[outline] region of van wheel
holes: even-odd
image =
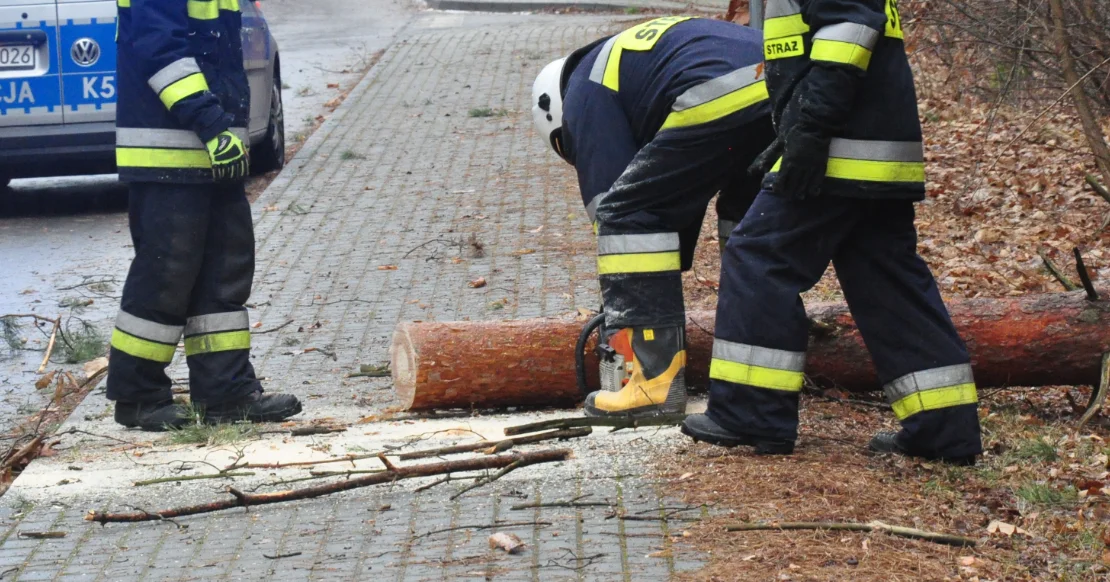
[[[285,158],[285,142],[284,119],[280,78],[275,74],[272,92],[269,122],[266,135],[262,141],[252,148],[251,165],[254,174],[260,174],[284,168]]]

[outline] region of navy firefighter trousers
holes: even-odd
[[[852,198],[826,195],[797,202],[766,192],[761,192],[727,245],[722,261],[722,274],[712,358],[709,417],[733,433],[794,441],[797,436],[799,393],[803,383],[809,324],[800,294],[816,285],[831,261],[849,307],[874,362],[881,384],[903,428],[897,438],[910,454],[927,458],[958,457],[982,453],[976,392],[967,349],[955,330],[927,264],[917,255],[913,201]]]
[[[113,334],[107,390],[109,400],[150,404],[171,400],[171,381],[165,371],[182,336],[189,370],[191,401],[209,406],[235,400],[262,388],[249,359],[250,337],[248,316],[245,304],[250,294],[254,270],[254,240],[252,219],[243,184],[180,184],[135,182],[130,184],[130,229],[136,253],[125,283],[120,311]]]

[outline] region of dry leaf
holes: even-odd
[[[49,386],[53,381],[58,371],[51,371],[43,376],[35,382],[35,388],[40,390],[45,388]]]
[[[536,252],[535,249],[530,248],[526,248],[515,251],[514,255],[515,254],[519,256],[525,255],[532,254]]]
[[[476,279],[469,282],[468,286],[472,288],[481,288],[486,286],[487,282],[484,277],[480,277]]]
[[[398,269],[397,265],[382,265],[377,267],[377,270],[385,271],[392,270],[396,270]]]
[[[993,534],[998,533],[1008,537],[1015,534],[1022,535],[1028,535],[1027,531],[1014,525],[996,520],[992,520],[987,527],[987,532]]]
[[[534,229],[528,231],[531,233],[535,234],[540,232],[544,229],[544,225],[540,225],[540,226]]]
[[[109,366],[107,357],[100,357],[83,364],[83,370],[86,378],[90,378]]]
[[[262,327],[262,322],[260,321],[251,325],[252,328],[257,328],[255,329]]]
[[[972,566],[976,562],[976,558],[972,556],[965,556],[959,558],[959,564],[963,566]]]
[[[685,473],[679,477],[678,481],[683,481],[695,475],[694,474],[693,472],[688,472],[686,473]]]
[[[328,83],[326,88],[330,88],[334,89],[339,88],[339,84],[337,83]]]
[[[516,554],[521,552],[527,546],[517,535],[510,533],[503,533],[499,532],[492,534],[489,538],[489,545],[490,549],[500,549],[510,554]]]

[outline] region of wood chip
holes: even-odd
[[[492,534],[489,538],[489,545],[490,549],[500,549],[509,554],[517,554],[521,552],[526,548],[526,544],[516,535],[511,533],[503,533],[499,532]]]

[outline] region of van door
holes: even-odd
[[[270,102],[272,94],[272,80],[270,36],[267,25],[258,7],[251,1],[243,0],[240,4],[242,12],[242,40],[244,63],[251,95],[249,129],[252,137],[258,137],[265,134],[269,124]]]
[[[115,0],[57,0],[60,61],[65,123],[114,122],[116,107],[116,47],[115,40],[117,8]]]
[[[0,127],[11,127],[61,124],[63,120],[62,93],[59,73],[57,12],[54,0],[0,0]],[[0,136],[11,133],[3,132]]]

